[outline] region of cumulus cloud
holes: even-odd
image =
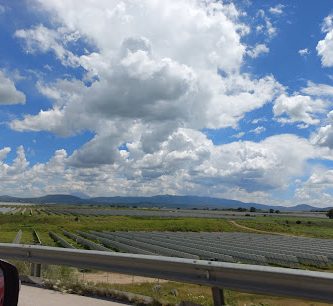
[[[279,4],[273,7],[270,7],[269,10],[270,13],[275,15],[279,15],[283,13],[283,8],[284,10],[285,6],[281,4]]]
[[[133,1],[129,3],[118,1],[101,2],[92,5],[90,1],[41,1],[35,0],[39,5],[58,19],[69,32],[77,32],[91,40],[103,52],[120,48],[118,44],[128,38],[145,36],[149,42],[153,42],[155,51],[162,57],[169,57],[184,64],[202,66],[210,65],[219,67],[226,70],[235,70],[241,63],[245,47],[240,43],[240,36],[238,32],[245,26],[237,22],[238,12],[232,5],[225,5],[218,3],[199,4],[189,0],[180,2],[174,1],[154,3],[147,1]],[[43,34],[50,34],[50,39],[41,39],[47,41],[46,46],[53,46],[53,41],[57,39],[54,31],[45,31],[43,26]],[[231,43],[232,51],[224,46]],[[110,35],[109,29],[115,29]],[[205,44],[200,40],[205,37]],[[200,56],[205,52],[207,56]],[[197,52],[188,52],[194,50]]]
[[[265,117],[259,117],[261,118],[256,118],[251,121],[252,124],[257,124],[261,122],[266,122],[269,120]]]
[[[191,193],[222,196],[234,189],[234,196],[256,196],[265,194],[271,190],[287,188],[293,178],[304,175],[304,166],[307,160],[318,157],[321,153],[305,139],[292,135],[278,135],[270,137],[258,143],[247,141],[240,141],[216,146],[203,133],[189,129],[179,128],[167,137],[154,152],[149,153],[145,152],[139,139],[126,144],[126,150],[119,148],[119,156],[114,156],[112,165],[108,160],[104,165],[94,164],[94,167],[76,167],[73,163],[74,159],[77,163],[81,158],[76,151],[69,157],[64,149],[56,151],[53,157],[47,163],[40,163],[30,166],[26,159],[23,147],[18,147],[17,156],[12,164],[0,163],[1,193],[7,193],[12,194],[17,192],[17,183],[21,186],[20,195],[32,194],[36,195],[57,192],[83,192],[93,195],[106,195],[119,194],[136,195],[169,193],[174,194],[186,194]],[[97,146],[92,146],[87,148],[92,155],[104,153],[106,159],[109,153],[104,150],[91,151]],[[110,139],[103,138],[92,140],[98,142],[99,147],[105,145]],[[0,154],[3,160],[10,149],[6,147]]]
[[[316,125],[320,123],[320,120],[315,116],[326,111],[327,103],[323,100],[319,99],[315,99],[311,97],[297,94],[292,96],[288,96],[283,94],[277,98],[273,107],[274,116],[277,117],[277,120],[282,123],[289,123],[300,122],[304,123],[308,125]]]
[[[25,39],[28,49],[41,52],[52,51],[65,64],[78,63],[87,71],[85,78],[91,78],[92,84],[88,86],[82,80],[60,80],[50,84],[39,83],[38,88],[41,93],[54,101],[54,108],[12,122],[11,127],[17,130],[48,130],[62,135],[71,134],[87,129],[100,133],[101,119],[105,125],[121,118],[131,124],[140,121],[145,126],[161,122],[163,126],[169,121],[169,133],[179,126],[197,129],[208,128],[235,127],[244,114],[262,106],[270,101],[281,92],[282,86],[270,75],[257,80],[246,74],[239,73],[247,47],[240,42],[245,26],[238,21],[239,13],[233,5],[211,2],[199,4],[193,1],[174,1],[164,2],[157,6],[149,1],[134,1],[125,4],[119,1],[103,2],[92,6],[89,1],[80,1],[80,6],[72,1],[40,1],[40,5],[61,24],[61,29],[48,29],[41,25],[29,30],[20,30],[16,35]],[[80,36],[94,44],[97,51],[82,55],[75,55],[61,44],[60,38],[62,33],[80,33]],[[110,27],[114,30],[112,35],[108,35]],[[216,71],[224,71],[224,76],[219,75]],[[145,11],[145,17],[139,12]],[[201,44],[204,37],[206,44]],[[86,14],[88,7],[90,13]]]
[[[268,38],[268,39],[272,39],[277,33],[277,28],[274,26],[270,17],[268,17],[263,9],[260,9],[257,14],[258,17],[263,20],[264,23],[262,24],[257,25],[256,30],[258,33],[263,32],[265,33]]]
[[[327,116],[327,118],[326,123],[317,130],[312,136],[312,142],[315,144],[333,149],[333,111],[330,111]]]
[[[324,20],[322,26],[322,31],[324,32],[328,32],[332,30],[333,28],[333,15],[331,14],[324,18]]]
[[[58,30],[49,29],[42,25],[38,25],[30,29],[20,29],[15,32],[15,37],[19,38],[23,40],[25,44],[25,48],[26,52],[31,53],[37,53],[35,52],[45,53],[50,51],[54,52],[55,56],[61,61],[63,65],[68,66],[78,66],[78,58],[71,52],[64,47],[63,44],[77,39],[73,33],[68,33],[67,29],[61,28],[56,29]]]
[[[302,49],[298,50],[299,55],[303,57],[309,55],[310,53],[309,49],[307,48]]]
[[[283,13],[283,10],[285,6],[281,4],[279,4],[273,7],[270,7],[269,10],[270,13],[275,15],[279,15]]]
[[[280,120],[318,124],[316,114],[324,112],[326,104],[320,99],[300,95],[286,96],[284,87],[270,75],[258,78],[242,72],[245,56],[257,57],[269,49],[260,44],[249,50],[241,38],[249,32],[248,27],[240,22],[241,13],[234,5],[211,1],[199,2],[189,0],[160,2],[135,0],[130,2],[112,1],[101,1],[94,3],[88,0],[75,1],[35,0],[41,11],[51,18],[53,27],[42,25],[16,31],[16,37],[23,41],[24,49],[33,54],[50,52],[65,66],[85,70],[82,79],[68,78],[50,81],[40,80],[37,84],[38,91],[52,102],[52,107],[10,122],[11,128],[20,131],[47,131],[64,136],[74,135],[87,130],[92,132],[92,138],[68,156],[65,150],[56,151],[50,161],[30,166],[25,158],[23,148],[18,151],[17,161],[10,165],[3,164],[3,179],[11,170],[15,179],[24,185],[23,193],[84,192],[91,195],[132,194],[206,194],[223,196],[232,190],[241,197],[248,196],[263,197],[272,190],[287,188],[292,178],[304,175],[305,161],[319,156],[318,148],[305,139],[292,135],[276,135],[257,143],[239,140],[228,144],[216,145],[200,131],[205,128],[216,129],[228,127],[237,128],[239,121],[248,113],[275,100],[274,113]],[[92,47],[83,54],[78,54],[72,46],[78,39]],[[277,32],[270,20],[264,13],[265,30],[271,38]],[[11,180],[0,188],[3,192],[14,188]],[[260,134],[265,128],[259,127],[252,132]],[[21,173],[8,169],[15,166]]]
[[[264,44],[257,44],[254,48],[250,49],[247,51],[247,55],[251,57],[252,58],[256,58],[258,57],[262,54],[267,53],[269,52],[269,48]]]
[[[310,81],[309,80],[306,87],[302,88],[301,92],[308,95],[312,96],[323,97],[333,97],[333,86],[332,86],[325,84],[317,84]]]
[[[127,144],[127,153],[120,158],[116,164],[119,172],[129,180],[129,184],[139,185],[143,184],[152,191],[159,193],[172,190],[177,193],[183,193],[194,191],[210,192],[215,195],[217,190],[221,191],[233,187],[247,192],[268,191],[278,188],[285,188],[293,176],[303,175],[305,161],[318,155],[315,148],[306,140],[292,135],[281,135],[270,137],[259,143],[248,141],[241,141],[219,146],[215,146],[205,135],[200,132],[188,129],[179,129],[174,132],[153,152],[146,154],[142,148],[140,141],[136,141]]]
[[[322,66],[327,67],[332,67],[333,65],[333,15],[328,15],[324,20],[322,27],[322,32],[327,34],[326,35],[324,39],[319,41],[316,48],[318,56],[320,56],[321,60]]]
[[[8,154],[11,150],[11,148],[10,147],[6,147],[2,149],[0,149],[0,163],[4,161],[6,158]]]
[[[233,135],[232,137],[235,138],[239,139],[243,137],[245,134],[245,132],[240,132],[238,133]]]
[[[256,127],[256,128],[249,131],[250,132],[258,135],[266,131],[266,128],[263,126],[260,126]]]
[[[322,167],[315,167],[312,173],[308,179],[304,182],[300,182],[297,187],[295,191],[295,198],[298,202],[303,203],[308,203],[314,205],[318,207],[325,207],[332,206],[333,195],[332,195],[331,191],[333,187],[333,170]]]
[[[25,94],[16,89],[14,82],[5,75],[5,73],[0,70],[0,104],[4,105],[7,104],[24,104],[26,100]]]

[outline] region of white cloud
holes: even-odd
[[[35,52],[45,53],[51,51],[53,51],[56,57],[61,61],[63,65],[67,66],[71,66],[75,67],[79,65],[78,63],[79,59],[71,52],[66,49],[63,45],[64,43],[72,41],[76,39],[74,35],[63,28],[59,28],[56,30],[49,29],[42,25],[37,26],[27,30],[22,29],[15,31],[15,37],[19,38],[24,40],[25,44],[25,48],[26,52],[31,53],[37,53]]]
[[[308,95],[312,96],[323,97],[333,97],[333,86],[332,86],[325,84],[317,84],[310,81],[307,83],[307,87],[303,88],[302,88],[301,92]]]
[[[268,121],[266,117],[262,117],[260,118],[256,118],[251,121],[252,124],[257,124],[261,122],[267,122]]]
[[[266,128],[262,126],[260,126],[256,127],[256,128],[249,131],[250,132],[258,135],[266,131]]]
[[[46,1],[37,1],[39,5],[58,19],[69,32],[77,32],[91,40],[103,52],[108,52],[119,48],[119,44],[128,38],[146,37],[148,41],[152,42],[154,50],[161,57],[169,57],[186,65],[204,67],[208,65],[216,66],[228,71],[237,69],[241,63],[244,51],[244,47],[240,42],[238,31],[244,26],[237,22],[237,12],[234,7],[231,11],[232,5],[224,5],[220,3],[210,3],[199,5],[193,1],[172,1],[156,3],[149,1],[134,1],[127,3],[119,1],[106,1],[93,4],[89,1],[61,1],[50,0]],[[232,50],[226,48],[224,44],[231,44]],[[110,29],[117,29],[110,34]],[[50,33],[53,41],[54,33]],[[201,43],[204,36],[205,44]],[[196,52],[187,52],[190,50],[196,50]]]
[[[240,132],[236,134],[231,137],[239,139],[242,138],[245,134],[245,132]]]
[[[333,14],[331,14],[324,18],[324,20],[322,26],[322,31],[324,32],[328,32],[332,30],[333,28]]]
[[[298,202],[311,204],[318,207],[325,207],[332,206],[333,196],[331,191],[333,188],[333,170],[320,167],[315,167],[310,177],[304,182],[300,183],[295,192],[295,198]]]
[[[292,96],[287,96],[283,94],[276,99],[273,108],[274,116],[277,117],[277,120],[282,123],[287,123],[302,122],[308,125],[316,125],[320,123],[320,121],[317,117],[317,115],[326,111],[327,104],[324,100],[318,99],[314,99],[311,97],[297,94]]]
[[[257,44],[254,48],[250,49],[247,51],[247,55],[251,57],[252,58],[256,58],[260,56],[262,54],[268,53],[269,52],[269,48],[264,44]]]
[[[258,33],[263,32],[265,33],[268,38],[268,39],[272,39],[277,33],[277,29],[273,24],[271,18],[269,18],[266,14],[264,10],[260,9],[257,13],[257,16],[261,19],[263,20],[264,24],[260,24],[256,26],[256,30]]]
[[[0,105],[13,104],[24,104],[26,100],[25,94],[16,89],[14,82],[10,79],[0,70]]]
[[[313,143],[320,146],[328,147],[333,150],[333,111],[330,111],[327,116],[327,120],[326,123],[317,130],[312,136],[312,143]]]
[[[164,193],[173,190],[173,193],[199,192],[214,194],[224,191],[229,188],[238,188],[246,192],[267,191],[277,188],[286,188],[293,176],[303,175],[304,165],[307,159],[317,156],[316,150],[305,140],[292,135],[280,135],[271,137],[259,143],[247,141],[240,141],[224,145],[216,146],[201,133],[193,130],[185,129],[179,129],[173,133],[153,152],[146,154],[142,149],[141,143],[137,141],[127,144],[128,152],[121,163],[121,158],[114,166],[113,171],[117,170],[117,174],[121,173],[122,178],[126,177],[129,181],[126,183],[138,186],[142,184],[153,193]]]
[[[277,5],[273,7],[270,7],[269,10],[270,13],[275,15],[279,15],[283,13],[284,5],[280,4]]]
[[[321,153],[306,140],[293,135],[279,135],[270,137],[258,143],[247,141],[239,141],[223,145],[215,146],[203,133],[189,129],[177,129],[150,154],[145,152],[139,139],[127,144],[128,151],[119,149],[119,153],[110,165],[109,161],[102,165],[94,164],[94,167],[76,167],[72,161],[79,161],[78,151],[68,156],[65,150],[58,150],[48,162],[40,163],[30,166],[26,159],[23,147],[18,148],[16,158],[12,164],[0,163],[0,178],[2,182],[0,189],[0,193],[23,195],[38,195],[48,193],[60,192],[67,193],[75,191],[85,192],[91,195],[110,195],[114,194],[139,195],[171,193],[172,194],[187,194],[191,193],[216,196],[226,194],[233,188],[234,192],[233,196],[257,196],[275,189],[287,189],[293,178],[304,175],[305,164],[308,159],[316,158]],[[108,159],[109,149],[114,146],[108,142],[112,139],[96,138],[97,145],[87,148],[92,157],[102,153]],[[0,152],[0,157],[4,159],[10,148],[6,148]],[[83,163],[91,162],[84,159]],[[21,190],[16,190],[19,185]],[[98,148],[103,150],[93,150]]]
[[[309,55],[310,54],[310,50],[309,52],[308,48],[306,48],[298,50],[299,55],[303,57]]]
[[[282,95],[285,90],[271,75],[257,78],[241,72],[248,48],[241,40],[249,28],[238,20],[241,14],[233,4],[225,5],[220,2],[207,2],[199,4],[194,1],[148,1],[74,1],[44,0],[36,2],[57,27],[49,29],[42,25],[16,32],[16,36],[23,39],[25,48],[32,53],[51,52],[64,66],[82,66],[86,72],[82,80],[71,78],[50,82],[39,80],[36,88],[53,103],[52,107],[11,122],[11,128],[20,131],[47,131],[64,136],[72,135],[88,130],[93,133],[92,139],[68,156],[65,150],[58,150],[49,162],[29,166],[21,151],[14,167],[22,169],[13,176],[22,187],[21,193],[31,194],[81,192],[93,195],[128,194],[206,194],[222,196],[234,189],[234,197],[264,197],[272,190],[287,188],[293,178],[304,175],[306,160],[320,156],[318,150],[306,140],[292,135],[279,135],[268,138],[258,143],[240,140],[226,145],[214,145],[200,130],[206,128],[236,127],[245,114],[275,100],[275,115],[291,122],[317,123],[316,114],[324,111],[326,104],[319,99],[298,95],[289,97]],[[0,171],[6,184],[0,186],[3,194],[14,190],[14,181],[6,180],[10,165],[4,163]],[[72,46],[79,37],[96,51],[77,55]],[[265,14],[265,30],[271,37],[277,31]],[[257,45],[251,52],[254,57],[266,51],[265,45]],[[259,127],[252,132],[261,133],[264,127]]]
[[[9,147],[4,147],[6,148],[0,149],[0,163],[2,163],[4,161],[11,150]]]
[[[245,29],[238,19],[239,13],[233,5],[211,2],[202,5],[192,1],[173,1],[163,2],[157,6],[151,1],[134,1],[125,4],[119,1],[103,2],[92,5],[90,1],[80,1],[79,5],[75,2],[49,0],[40,2],[41,7],[51,14],[62,26],[54,30],[41,26],[28,30],[22,30],[16,34],[25,38],[28,48],[44,52],[52,50],[63,63],[79,63],[87,72],[85,78],[93,80],[91,86],[79,80],[59,80],[51,84],[39,83],[38,88],[40,92],[54,101],[53,109],[41,111],[37,116],[26,116],[22,121],[16,120],[11,123],[11,127],[17,130],[47,130],[63,135],[68,135],[88,129],[101,135],[103,125],[112,124],[121,118],[129,124],[139,121],[144,126],[163,124],[163,134],[168,134],[179,126],[198,129],[207,128],[236,127],[239,120],[248,112],[258,108],[269,102],[282,91],[282,87],[271,75],[255,80],[248,74],[239,74],[246,48],[240,41]],[[66,49],[60,39],[62,33],[80,33],[80,37],[90,42],[97,51],[89,54],[77,55]],[[218,69],[225,72],[223,77],[217,73]],[[110,36],[110,27],[114,30]],[[168,133],[164,126],[168,124]],[[122,142],[128,141],[123,137]]]
[[[324,39],[319,41],[316,48],[318,56],[320,56],[321,60],[322,66],[327,67],[332,67],[333,65],[333,15],[328,15],[324,20],[322,27],[322,32],[327,34],[326,35]]]

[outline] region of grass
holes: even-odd
[[[165,282],[157,284],[151,283],[112,285],[112,287],[119,290],[132,292],[152,297],[164,305],[170,304],[173,305],[180,303],[182,301],[189,301],[197,304],[209,306],[213,305],[212,300],[211,288],[203,286],[174,282]],[[224,294],[227,305],[233,306],[248,305],[277,305],[281,306],[294,305],[329,305],[324,303],[316,303],[300,300],[251,294],[237,292],[229,290],[224,290]],[[111,285],[104,284],[105,288],[106,287]],[[103,287],[103,284],[98,285]]]
[[[78,230],[88,231],[91,230],[103,231],[101,230],[116,231],[192,231],[196,232],[201,231],[224,231],[229,232],[250,231],[245,229],[241,229],[233,225],[227,219],[187,218],[173,218],[139,217],[113,216],[79,216],[77,221],[76,216],[68,216],[48,215],[45,213],[37,214],[35,208],[32,215],[27,214],[23,215],[0,214],[0,242],[12,242],[18,230],[22,229],[23,233],[21,243],[33,243],[32,231],[33,227],[37,231],[44,245],[55,246],[54,242],[48,235],[48,231],[54,231],[62,236],[62,229],[74,232]],[[287,233],[285,234],[322,238],[333,238],[333,220],[316,218],[274,217],[269,216],[267,217],[257,217],[249,219],[240,219],[236,221],[239,224],[250,228],[272,232]],[[298,225],[297,221],[302,221]]]
[[[320,238],[328,238],[333,239],[333,220],[328,219],[310,218],[302,218],[290,217],[286,218],[278,217],[257,217],[253,219],[243,220],[237,220],[238,224],[249,227],[254,229],[272,232],[284,233],[292,235],[301,236]]]
[[[48,274],[53,277],[47,281],[47,286],[61,291],[75,293],[83,295],[97,295],[99,296],[121,298],[126,300],[126,291],[138,295],[137,300],[132,300],[133,304],[140,304],[140,296],[144,296],[152,298],[150,305],[176,305],[182,302],[191,302],[197,305],[209,306],[213,305],[211,288],[197,285],[174,282],[137,283],[129,284],[117,284],[85,282],[78,282],[75,278],[73,271],[66,270],[62,271],[57,268],[53,268],[54,272]],[[325,306],[329,304],[279,297],[275,297],[251,294],[237,292],[229,290],[224,290],[224,296],[227,305],[232,306],[256,305],[261,306],[267,305],[272,306]]]
[[[41,214],[25,215],[6,215],[0,215],[0,242],[12,242],[18,230],[22,229],[23,233],[22,238],[22,243],[32,243],[33,239],[32,234],[33,227],[37,231],[43,244],[53,246],[54,244],[47,234],[50,230],[62,235],[61,228],[74,232],[77,230],[89,231],[87,230],[130,231],[219,231],[237,231],[237,228],[230,224],[227,220],[221,219],[178,218],[177,219],[155,218],[122,217],[114,216],[102,216],[96,217],[84,216],[80,216],[77,222],[74,216],[62,216]]]

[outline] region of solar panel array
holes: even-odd
[[[199,218],[216,218],[239,219],[246,219],[257,216],[261,216],[288,217],[302,217],[321,218],[328,219],[324,212],[281,212],[277,214],[261,212],[250,212],[248,211],[244,212],[224,210],[193,209],[182,209],[168,208],[155,209],[135,208],[137,209],[129,208],[118,208],[96,207],[92,208],[84,207],[86,208],[70,207],[63,208],[45,208],[44,210],[47,214],[85,216],[123,216],[146,217],[184,218],[184,217]]]
[[[142,217],[150,217],[173,218],[213,218],[236,219],[245,219],[250,218],[254,216],[254,214],[244,213],[236,213],[238,212],[230,213],[215,211],[191,210],[155,210],[133,209],[76,209],[68,208],[66,209],[44,209],[45,212],[50,215],[55,214],[55,215],[94,216],[119,216]]]
[[[74,248],[74,246],[69,243],[61,237],[55,233],[51,231],[50,230],[49,235],[56,243],[65,248]]]
[[[77,231],[80,236],[85,238],[85,243],[89,240],[117,251],[131,253],[153,255],[158,255],[196,259],[213,260],[228,262],[237,262],[264,265],[273,265],[296,268],[302,265],[309,265],[314,267],[323,268],[327,267],[333,264],[333,240],[325,239],[309,238],[247,233],[241,233],[175,232],[103,232],[91,231],[89,232]],[[78,235],[69,234],[67,236],[79,242]],[[93,243],[89,246],[93,249]]]

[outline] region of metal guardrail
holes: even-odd
[[[66,265],[75,267],[92,269],[171,280],[208,286],[213,287],[213,296],[215,305],[224,305],[222,288],[252,293],[299,298],[328,302],[333,302],[333,273],[320,272],[252,265],[217,262],[169,257],[143,255],[98,251],[59,248],[30,245],[24,245],[0,243],[0,258],[21,260],[38,263],[43,263],[59,265]]]

